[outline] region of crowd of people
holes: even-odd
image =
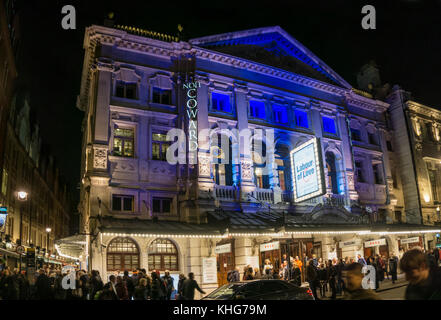
[[[406,297],[410,299],[417,297],[424,297],[424,293],[411,293],[418,290],[411,287],[413,274],[418,272],[414,268],[426,268],[424,275],[431,274],[438,275],[441,263],[439,249],[433,249],[428,252],[414,248],[403,255],[404,259],[400,260],[393,252],[389,258],[377,254],[366,258],[358,254],[356,258],[332,259],[326,261],[313,255],[309,258],[305,256],[301,259],[297,256],[288,258],[284,253],[280,268],[275,268],[269,259],[265,260],[262,276],[259,268],[253,268],[249,265],[244,268],[242,280],[265,279],[280,279],[288,281],[300,286],[303,278],[308,284],[315,299],[319,300],[327,296],[327,292],[331,293],[331,299],[337,299],[337,295],[344,299],[380,299],[375,293],[379,289],[382,282],[387,279],[393,283],[397,281],[399,268],[404,272],[411,288],[409,292]],[[361,288],[361,284],[366,272],[362,268],[367,265],[371,266],[375,273],[375,290],[368,290]],[[240,268],[228,272],[227,279],[230,282],[240,281]],[[408,261],[414,261],[417,255],[418,263]],[[431,276],[431,280],[439,276]]]
[[[0,274],[0,300],[7,300],[171,300],[173,292],[176,292],[175,298],[181,300],[194,300],[195,290],[205,294],[196,281],[193,273],[188,273],[188,278],[183,274],[179,275],[177,292],[174,287],[174,281],[167,270],[162,277],[159,271],[155,270],[149,274],[143,269],[136,269],[130,276],[128,271],[124,271],[123,275],[110,275],[107,284],[102,281],[99,271],[94,270],[89,274],[83,270],[75,271],[75,285],[65,289],[62,282],[67,273],[63,274],[59,271],[48,269],[40,269],[32,285],[25,271],[11,270],[7,267]]]

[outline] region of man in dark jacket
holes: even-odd
[[[165,290],[166,288],[165,294],[165,298],[166,300],[170,300],[171,299],[171,295],[174,289],[173,283],[174,281],[170,274],[168,270],[167,271],[166,269],[165,274],[162,278],[162,280],[165,284]]]
[[[391,276],[393,285],[397,280],[397,276],[398,260],[397,256],[393,252],[389,259],[389,273]]]
[[[19,284],[17,280],[17,276],[8,269],[4,270],[4,275],[0,283],[0,289],[2,290],[1,295],[4,301],[5,300],[18,300],[19,298]]]
[[[239,269],[237,266],[235,269],[228,272],[227,277],[228,282],[235,282],[240,281],[240,276]]]
[[[342,273],[343,280],[345,281],[345,291],[344,300],[381,300],[377,294],[371,289],[366,289],[362,288],[362,282],[364,275],[362,272],[363,265],[359,263],[352,263],[345,268]]]
[[[135,289],[135,287],[133,279],[130,276],[129,278],[129,274],[127,270],[124,271],[123,281],[125,281],[128,292],[129,301],[130,300],[131,300],[133,296]]]
[[[35,283],[36,295],[37,300],[48,300],[52,298],[51,283],[49,277],[48,277],[43,269],[39,269],[39,275]]]
[[[201,289],[200,288],[198,284],[194,278],[194,273],[190,272],[188,276],[189,278],[184,281],[182,291],[185,300],[194,300],[195,289],[197,289],[201,294],[205,294],[205,292]]]
[[[332,260],[328,260],[328,265],[326,269],[327,273],[327,280],[329,284],[331,291],[332,294],[331,299],[334,300],[336,299],[336,269],[334,265],[332,264]]]
[[[441,268],[437,266],[430,267],[430,262],[426,254],[417,249],[413,249],[406,252],[403,256],[400,262],[400,268],[405,274],[409,284],[406,290],[405,297],[406,300],[441,300]]]
[[[317,284],[319,281],[317,271],[314,265],[314,261],[310,259],[307,267],[306,270],[306,279],[309,284],[311,290],[315,299],[318,300],[319,300],[317,296],[316,289],[317,291]]]

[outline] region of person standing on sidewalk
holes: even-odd
[[[311,290],[315,299],[320,300],[317,296],[317,291],[316,293],[317,288],[317,284],[320,283],[319,280],[317,271],[314,265],[314,264],[313,260],[309,260],[308,267],[307,265],[306,272],[306,279],[309,284]]]
[[[344,300],[382,300],[373,290],[369,289],[364,289],[362,286],[362,282],[364,275],[362,272],[363,265],[359,263],[353,263],[349,265],[343,271],[342,276],[344,280],[345,284],[345,289]]]
[[[417,249],[413,249],[406,252],[403,256],[400,262],[400,268],[404,272],[409,283],[406,290],[405,295],[405,300],[441,300],[441,267],[435,266],[430,267],[430,263],[427,255]]]
[[[206,294],[199,286],[196,280],[194,280],[194,274],[195,273],[191,272],[188,275],[188,279],[185,280],[183,284],[183,290],[182,288],[183,295],[185,298],[185,300],[194,300],[195,290],[197,290],[202,294]]]
[[[396,253],[392,253],[389,259],[389,273],[391,276],[392,280],[392,284],[394,284],[397,279],[398,258],[395,254]]]

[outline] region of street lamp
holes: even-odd
[[[20,226],[19,235],[20,247],[22,244],[22,235],[23,223],[22,225],[23,219],[23,204],[28,198],[28,193],[25,191],[22,190],[17,192],[17,198],[19,202],[20,200]],[[21,273],[22,265],[22,255],[20,252],[20,259],[19,264],[20,262],[19,269]]]
[[[49,227],[46,228],[47,236],[47,250],[49,254],[49,244],[50,236],[51,228]]]

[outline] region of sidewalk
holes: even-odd
[[[375,291],[378,293],[389,290],[405,286],[409,283],[405,280],[405,276],[404,273],[397,275],[397,282],[396,280],[394,284],[392,284],[392,280],[389,280],[385,279],[384,281],[380,282],[379,289]],[[330,292],[329,287],[328,285],[328,290],[325,294],[326,296],[322,298],[320,296],[320,291],[318,288],[317,291],[318,297],[323,300],[330,300],[331,294],[331,290]],[[341,299],[343,295],[337,295],[337,299]],[[305,285],[309,285],[306,282]]]

